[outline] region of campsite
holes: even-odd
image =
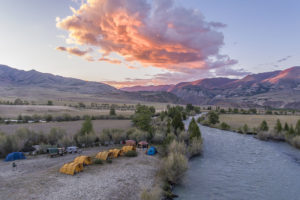
[[[106,147],[97,147],[84,149],[81,154],[68,154],[60,157],[50,158],[45,155],[29,156],[25,159],[13,161],[17,164],[16,169],[12,169],[12,162],[0,162],[0,178],[1,176],[0,188],[1,198],[6,199],[59,199],[99,199],[103,200],[114,199],[140,199],[140,193],[135,191],[140,191],[151,188],[155,182],[156,176],[156,167],[159,163],[159,158],[155,156],[150,156],[145,154],[145,150],[141,150],[137,149],[138,153],[138,157],[121,157],[113,159],[112,163],[106,163],[99,165],[88,165],[84,167],[83,171],[73,176],[65,174],[59,172],[59,170],[64,163],[72,162],[76,157],[84,155],[94,156],[99,152],[121,147],[119,144]]]

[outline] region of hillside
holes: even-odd
[[[133,87],[135,91],[148,91],[154,88],[155,90],[166,91],[170,92],[181,98],[186,102],[200,105],[209,104],[213,105],[240,106],[263,106],[279,108],[289,108],[300,109],[300,67],[294,67],[281,71],[276,71],[254,74],[249,75],[241,79],[215,78],[201,79],[196,81],[179,83],[175,85],[151,86],[144,86]],[[132,88],[122,88],[122,90],[130,91]]]
[[[171,93],[157,91],[141,92],[139,91],[131,93],[117,89],[109,85],[103,83],[87,81],[73,78],[68,78],[47,73],[43,73],[33,70],[27,71],[15,69],[5,65],[0,65],[0,94],[1,98],[16,98],[18,97],[30,100],[37,100],[58,99],[68,101],[85,101],[89,102],[94,101],[119,102],[127,102],[142,101],[159,102],[182,103],[183,101],[175,95]]]

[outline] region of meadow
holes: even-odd
[[[231,129],[235,129],[235,130],[241,127],[245,124],[247,124],[249,128],[254,128],[259,126],[264,119],[267,122],[270,129],[273,129],[276,123],[277,119],[279,119],[283,125],[287,122],[290,126],[291,123],[294,127],[299,119],[300,121],[300,116],[296,115],[256,115],[236,114],[220,114],[219,117],[220,122],[224,122],[230,125]]]

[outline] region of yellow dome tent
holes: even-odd
[[[122,150],[118,149],[112,149],[108,151],[111,152],[114,159],[115,158],[116,158],[120,156],[122,152]]]
[[[107,159],[112,157],[113,155],[113,153],[108,151],[103,151],[105,152],[100,152],[96,155],[96,159],[105,160],[103,161],[107,160]]]
[[[83,165],[79,163],[74,162],[70,162],[70,163],[65,164],[60,168],[59,172],[62,173],[70,175],[73,175],[82,171],[83,171]]]
[[[136,150],[135,146],[123,146],[122,149],[122,155],[130,151],[135,151]]]
[[[92,164],[92,160],[91,157],[87,156],[78,156],[80,157],[76,157],[74,160],[74,162],[79,163],[84,165],[88,165]]]

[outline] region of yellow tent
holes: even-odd
[[[105,152],[100,152],[96,155],[96,159],[107,160],[107,159],[112,157],[113,155],[113,153],[108,151],[103,151]]]
[[[60,173],[68,174],[69,175],[73,175],[82,171],[83,169],[83,165],[79,163],[72,162],[70,163],[65,164],[60,168],[59,172],[60,170]]]
[[[92,160],[91,157],[87,156],[78,156],[80,157],[76,157],[74,160],[74,162],[79,163],[84,165],[88,165],[92,164]]]
[[[118,149],[112,149],[108,151],[111,152],[114,159],[115,158],[116,158],[120,156],[122,152],[122,150]]]
[[[135,151],[136,150],[135,146],[123,146],[122,149],[122,154],[124,154],[130,151]]]

